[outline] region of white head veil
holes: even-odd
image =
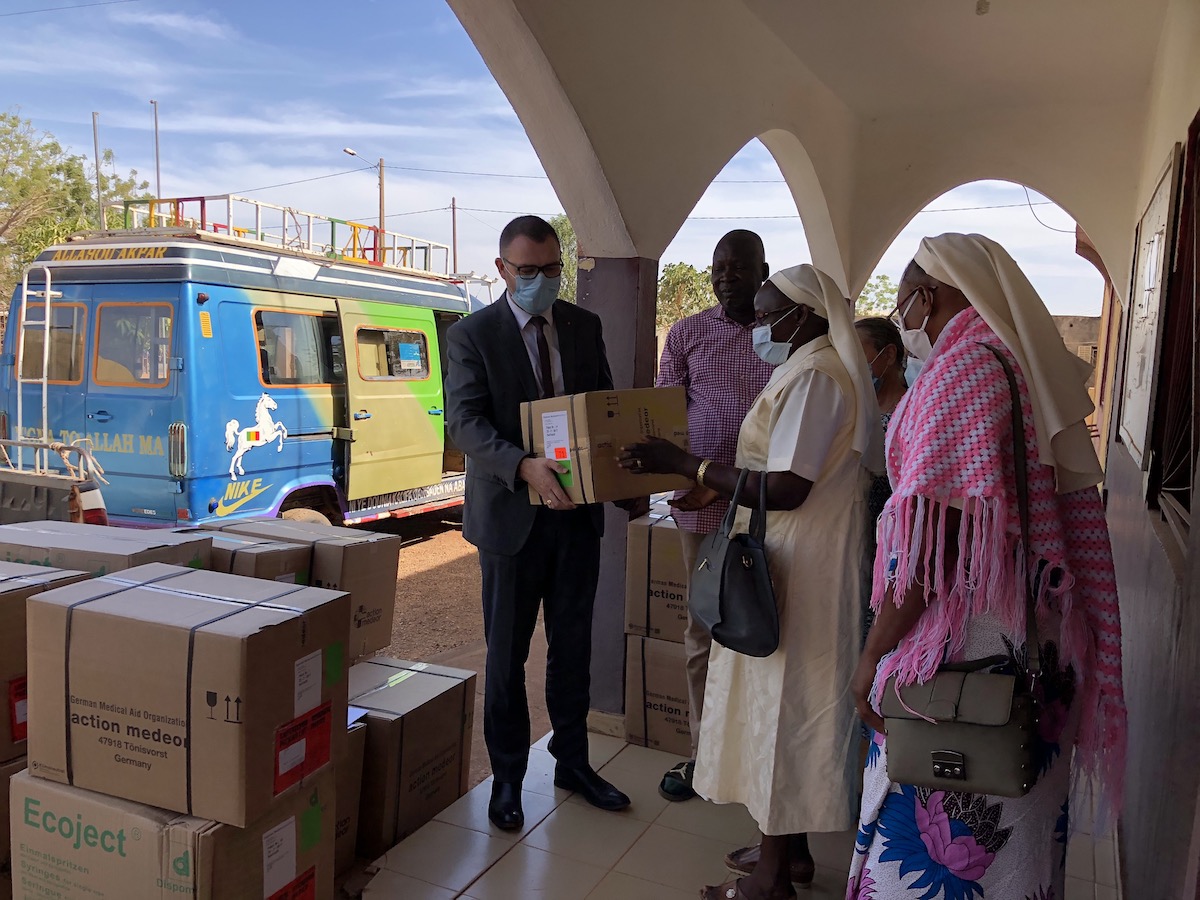
[[[1025,377],[1031,397],[1041,463],[1055,467],[1058,493],[1064,494],[1097,484],[1104,477],[1084,420],[1095,408],[1085,388],[1092,367],[1067,350],[1047,308],[1021,269],[1004,248],[983,235],[950,233],[923,239],[914,261],[933,279],[959,289],[1015,357]]]
[[[782,270],[772,275],[768,280],[795,304],[808,306],[829,322],[829,338],[849,375],[855,394],[856,418],[852,446],[860,455],[863,466],[872,472],[882,472],[884,468],[883,437],[880,413],[867,361],[855,328],[850,304],[832,278],[810,265],[805,264]]]

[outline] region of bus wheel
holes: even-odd
[[[286,520],[324,525],[328,526],[332,524],[329,518],[316,510],[302,507],[297,507],[283,511],[279,517]]]

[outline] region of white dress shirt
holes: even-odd
[[[515,317],[525,345],[535,379],[542,394],[546,393],[541,383],[541,366],[537,343],[538,326],[531,322],[533,315],[516,305],[506,292],[505,297]],[[548,324],[544,331],[549,348],[550,361],[554,384],[554,394],[559,397],[565,393],[563,377],[562,362],[552,308],[542,314]]]

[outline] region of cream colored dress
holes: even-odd
[[[781,647],[764,660],[745,656],[712,643],[694,785],[699,794],[718,803],[744,803],[765,835],[849,830],[856,823],[860,729],[849,690],[861,639],[860,583],[869,478],[851,447],[855,417],[855,398],[850,377],[826,336],[800,347],[776,372],[748,414],[740,432],[736,464],[754,471],[791,471],[815,483],[807,499],[797,510],[767,513],[766,548],[781,619]],[[737,522],[739,532],[747,528],[750,514],[743,508]]]

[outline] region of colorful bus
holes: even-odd
[[[112,523],[148,527],[204,523],[232,516],[263,515],[352,524],[460,505],[464,488],[463,457],[448,442],[444,426],[445,331],[470,310],[463,280],[449,276],[447,246],[363,225],[231,196],[126,202],[123,229],[81,234],[40,254],[13,297],[0,365],[0,437],[89,445],[108,482],[103,493]]]

